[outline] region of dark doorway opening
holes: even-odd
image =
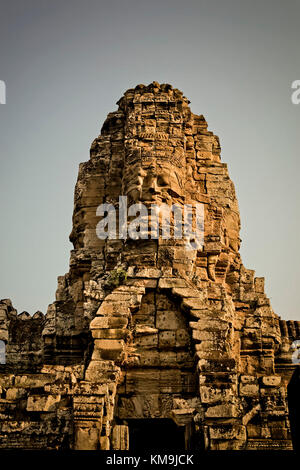
[[[300,366],[297,366],[293,374],[287,389],[288,395],[289,419],[290,421],[293,449],[298,452],[300,451]]]
[[[173,451],[184,451],[185,449],[184,427],[179,427],[170,419],[128,419],[129,433],[129,451],[147,451],[149,450],[164,451],[168,450]]]

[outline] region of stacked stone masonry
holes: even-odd
[[[221,162],[219,138],[207,129],[205,118],[192,113],[188,101],[181,92],[169,85],[154,82],[148,86],[141,85],[127,91],[118,103],[118,110],[108,115],[100,135],[92,143],[89,161],[80,165],[74,200],[73,227],[70,239],[74,246],[67,275],[59,277],[55,303],[50,305],[45,316],[38,311],[33,317],[24,312],[18,316],[9,299],[0,302],[0,339],[6,343],[6,364],[0,366],[0,448],[50,449],[131,450],[132,444],[131,422],[170,419],[183,431],[185,449],[210,450],[292,449],[288,386],[300,367],[292,359],[294,341],[300,338],[300,322],[286,322],[274,313],[264,290],[264,279],[255,277],[254,271],[243,267],[240,254],[240,217],[234,186],[228,175],[227,165]],[[99,239],[95,231],[98,223],[97,208],[102,203],[114,204],[118,213],[119,195],[128,196],[128,203],[180,205],[202,203],[205,209],[205,234],[203,250],[189,250],[183,239]]]

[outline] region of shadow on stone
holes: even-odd
[[[300,403],[299,399],[300,393],[300,367],[298,366],[295,370],[288,386],[288,397],[289,415],[291,430],[293,447],[295,451],[300,452]]]

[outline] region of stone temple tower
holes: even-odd
[[[180,91],[167,84],[152,83],[148,86],[140,85],[127,91],[118,103],[118,110],[109,114],[98,137],[92,143],[89,161],[80,165],[74,200],[73,228],[70,237],[75,249],[71,252],[69,273],[58,278],[56,301],[50,305],[45,316],[38,311],[33,317],[24,312],[18,316],[9,299],[0,302],[0,338],[6,345],[6,364],[0,368],[0,448],[15,448],[127,450],[168,448],[202,450],[292,449],[299,439],[299,371],[296,340],[300,338],[300,322],[286,322],[274,313],[264,292],[264,279],[255,277],[255,272],[243,266],[239,252],[240,217],[234,186],[228,175],[227,165],[221,162],[219,139],[208,128],[204,117],[191,113],[188,101]],[[204,208],[204,246],[191,249],[184,238],[162,237],[163,222],[160,218],[157,238],[151,237],[149,232],[137,239],[128,236],[128,219],[124,236],[100,239],[97,233],[100,205],[105,204],[115,208],[117,223],[121,217],[120,196],[126,196],[128,207],[141,203],[147,208],[164,205],[182,207],[198,204]]]

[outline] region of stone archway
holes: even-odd
[[[141,300],[140,307],[132,313],[130,321],[134,356],[123,367],[123,379],[117,388],[116,397],[115,419],[128,426],[129,442],[129,450],[147,449],[162,448],[185,450],[186,446],[186,436],[191,434],[190,425],[193,420],[193,415],[200,404],[194,347],[188,316],[180,309],[180,302],[176,302],[171,292],[152,289],[147,289]]]

